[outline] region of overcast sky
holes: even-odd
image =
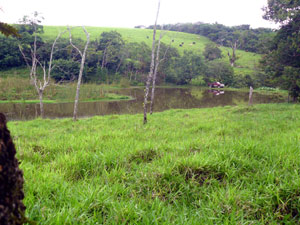
[[[25,15],[28,15],[35,11],[41,12],[45,19],[43,25],[77,25],[115,27],[126,27],[131,28],[137,25],[149,25],[154,23],[158,0],[0,0],[0,5],[2,12],[0,10],[0,21],[11,23],[15,23]],[[161,0],[161,10],[159,20],[159,24],[166,23],[202,22],[211,23],[217,22],[229,26],[245,24],[250,24],[252,28],[263,27],[269,27],[273,28],[278,27],[273,23],[269,22],[262,19],[263,12],[262,7],[267,5],[267,0]]]

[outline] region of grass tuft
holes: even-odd
[[[138,151],[137,153],[133,154],[129,157],[129,161],[130,163],[134,162],[138,164],[143,163],[148,163],[152,161],[156,158],[158,157],[158,156],[157,152],[151,149],[150,150],[146,150]]]
[[[221,181],[225,179],[223,178],[226,176],[225,172],[219,171],[218,168],[212,167],[214,166],[209,166],[207,165],[202,167],[196,168],[185,166],[184,167],[183,165],[178,168],[180,174],[184,175],[186,181],[189,182],[189,181],[198,183],[199,185],[210,184],[212,179],[222,182]]]

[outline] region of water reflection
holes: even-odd
[[[217,96],[223,94],[225,94],[225,91],[221,90],[211,89],[207,90]]]
[[[154,111],[161,111],[174,108],[181,108],[185,109],[192,108],[199,108],[221,106],[230,105],[234,105],[248,102],[248,93],[244,92],[216,90],[203,90],[196,88],[187,89],[185,88],[158,88],[156,92],[156,97],[154,107]],[[123,89],[112,91],[115,93],[134,97],[135,100],[106,102],[84,102],[79,104],[79,117],[88,117],[96,115],[119,114],[128,114],[143,113],[143,107],[142,109],[144,90],[141,88],[135,88],[133,89]],[[26,120],[35,118],[39,116],[39,104],[11,103],[6,103],[4,104],[0,104],[0,111],[6,114],[10,120]],[[72,117],[73,111],[73,103],[60,103],[56,104],[44,104],[46,118],[57,118]],[[263,103],[275,103],[284,101],[283,97],[272,95],[264,95],[256,93],[253,96],[253,100],[254,104]]]

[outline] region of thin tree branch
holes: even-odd
[[[66,32],[65,30],[64,32],[60,32],[57,36],[55,40],[52,45],[50,56],[48,71],[47,83],[48,82],[49,84],[51,72],[52,68],[53,69],[52,65],[54,50],[56,44],[58,40],[61,36],[62,34]]]
[[[69,31],[69,35],[70,43],[73,48],[77,50],[81,57],[83,57],[83,55],[79,48],[76,48],[78,47],[74,45],[72,41],[72,36],[70,27],[67,27],[68,31]]]
[[[22,55],[23,58],[28,68],[30,68],[28,60],[29,58],[25,56],[24,51],[23,53],[22,46],[19,44],[18,43],[19,50]]]

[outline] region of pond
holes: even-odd
[[[182,109],[211,107],[242,104],[247,104],[248,100],[248,92],[232,91],[223,91],[194,88],[157,88],[154,109],[155,112],[171,109],[183,108]],[[78,117],[90,117],[96,115],[121,114],[134,114],[143,112],[143,104],[144,88],[129,88],[111,91],[111,92],[123,95],[132,96],[134,100],[126,100],[106,102],[83,102],[79,104],[79,108]],[[28,120],[33,119],[39,116],[39,104],[15,103],[4,103],[0,105],[0,112],[5,113],[9,120]],[[50,118],[59,118],[72,117],[74,103],[53,103],[49,104],[44,104],[45,112],[45,117]],[[268,103],[275,103],[284,102],[285,100],[282,96],[276,95],[265,95],[257,93],[253,93],[253,104]]]

